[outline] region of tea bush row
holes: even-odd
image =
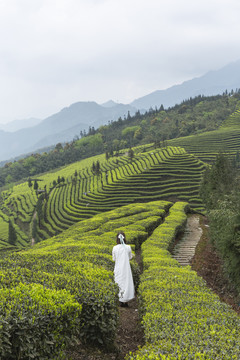
[[[80,218],[87,217],[87,215],[92,216],[100,211],[106,211],[111,209],[111,207],[118,207],[135,200],[141,201],[142,194],[138,188],[137,179],[142,177],[142,174],[137,174],[137,171],[133,164],[126,162],[123,166],[113,168],[109,173],[113,176],[109,176],[107,182],[106,179],[105,174],[102,174],[97,182],[97,177],[91,176],[84,189],[79,192],[81,181],[78,181],[76,186],[66,187],[62,190],[55,188],[50,197],[48,206],[46,219],[49,219],[50,213],[52,218],[50,222],[53,229],[53,233],[61,230],[61,223],[64,230],[64,224],[68,225],[68,221],[70,222],[74,220],[74,216],[78,216]],[[125,195],[121,190],[118,190],[119,187],[125,187],[127,182],[132,180],[132,176],[135,180],[134,184],[136,193],[131,196],[129,193]],[[116,172],[125,169],[130,175],[123,177]],[[177,148],[171,151],[181,154],[183,151]],[[73,193],[77,191],[79,200],[73,197]],[[62,199],[61,192],[65,194],[64,196],[67,201],[63,202]],[[59,206],[61,209],[61,217],[57,213]],[[146,161],[150,156],[145,153],[144,157]],[[139,162],[137,159],[136,164]]]
[[[38,284],[31,284],[29,285],[21,283],[13,288],[4,288],[0,289],[0,357],[3,360],[28,359],[32,358],[37,359],[49,359],[50,354],[52,359],[59,355],[63,347],[63,343],[66,344],[71,340],[71,335],[77,335],[81,313],[82,306],[78,303],[74,297],[64,290],[47,289],[43,286]]]
[[[43,200],[41,211],[38,215],[37,236],[39,240],[60,233],[76,222],[89,218],[100,212],[123,206],[131,202],[147,201],[172,198],[179,199],[183,198],[187,201],[193,198],[197,199],[199,185],[204,165],[195,158],[187,154],[184,149],[176,147],[162,149],[157,149],[150,152],[140,153],[131,161],[125,156],[105,161],[102,156],[95,157],[73,164],[54,173],[49,173],[39,177],[39,185],[42,190],[45,186],[48,192],[47,199]],[[19,243],[23,244],[23,240],[29,244],[32,237],[32,222],[36,214],[37,197],[34,191],[25,183],[14,187],[13,192],[4,192],[2,210],[7,216],[14,216],[17,232],[19,236]],[[101,175],[95,176],[91,172],[92,162],[101,159]],[[53,187],[53,182],[59,176],[65,176],[65,183]],[[192,204],[198,212],[203,208],[200,198]],[[27,236],[25,238],[20,234],[23,230]],[[189,186],[193,189],[189,192]],[[178,181],[180,186],[176,185]]]
[[[56,236],[40,243],[29,250],[11,254],[0,259],[0,303],[3,327],[0,331],[0,345],[2,341],[2,359],[47,359],[57,357],[67,344],[77,336],[84,342],[108,346],[113,343],[118,322],[118,289],[113,280],[113,263],[111,253],[116,241],[116,234],[119,228],[126,230],[128,242],[134,247],[140,245],[164,219],[172,203],[159,201],[146,204],[133,204],[108,212],[103,213],[74,225],[67,230]],[[136,288],[139,282],[139,269],[135,261],[131,264]],[[51,300],[52,293],[55,300]],[[25,341],[22,340],[25,333]]]
[[[169,140],[169,145],[174,146],[180,146],[184,148],[187,152],[195,155],[196,157],[204,162],[211,163],[215,160],[218,153],[223,152],[227,153],[229,156],[234,157],[238,151],[240,152],[240,129],[233,126],[227,126],[216,130],[196,135],[191,135],[189,136],[171,140]]]
[[[196,274],[189,266],[183,268],[171,256],[168,250],[175,238],[179,230],[181,230],[186,221],[186,203],[179,203],[173,205],[168,216],[163,224],[158,227],[142,246],[144,272],[140,279],[139,294],[140,308],[146,341],[146,345],[134,354],[129,354],[125,359],[130,360],[165,359],[170,360],[187,359],[185,360],[200,359],[210,360],[217,359],[231,360],[240,358],[240,341],[239,337],[240,321],[236,313],[227,305],[221,302],[219,298],[207,287],[205,281]]]

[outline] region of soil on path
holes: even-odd
[[[77,360],[123,360],[124,358],[130,351],[135,352],[138,348],[138,346],[143,346],[143,332],[140,325],[138,315],[137,304],[136,299],[129,302],[129,306],[125,308],[119,308],[120,314],[120,321],[113,350],[108,352],[104,349],[95,348],[83,346],[81,343],[68,351],[66,359]]]
[[[105,349],[95,349],[91,347],[86,347],[80,344],[69,350],[67,354],[67,360],[123,360],[130,351],[135,352],[139,346],[144,346],[144,334],[141,325],[138,312],[137,297],[128,303],[128,307],[119,307],[119,324],[115,342],[112,351],[108,351],[107,353]],[[136,260],[142,269],[141,257],[141,253],[140,249],[136,251]]]

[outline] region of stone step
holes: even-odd
[[[190,265],[190,262],[194,256],[196,247],[201,237],[202,231],[202,230],[199,225],[199,217],[198,215],[194,215],[190,217],[189,217],[187,221],[186,229],[183,237],[173,250],[172,254],[173,258],[177,260],[178,261],[180,265],[185,266]]]

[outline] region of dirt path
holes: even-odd
[[[124,359],[125,355],[131,351],[134,352],[138,349],[138,347],[144,345],[143,336],[143,332],[140,323],[138,313],[137,302],[136,298],[130,302],[128,308],[120,308],[120,325],[118,330],[117,335],[116,343],[119,349],[119,353],[116,359]]]
[[[137,295],[136,298],[132,300],[128,303],[128,307],[125,308],[119,307],[119,312],[120,318],[118,330],[116,335],[116,339],[114,345],[113,350],[109,352],[104,351],[104,349],[94,349],[91,347],[87,348],[80,344],[69,351],[67,359],[76,360],[123,360],[130,351],[135,352],[139,346],[144,346],[144,334],[140,322],[139,318],[137,300]],[[141,257],[141,253],[140,249],[136,251],[136,260],[142,270]]]
[[[91,347],[85,347],[80,344],[71,349],[67,354],[67,358],[65,359],[78,360],[123,360],[126,355],[131,351],[133,352],[137,350],[139,346],[143,346],[143,332],[139,323],[138,313],[137,306],[137,302],[135,298],[134,300],[130,301],[128,308],[119,308],[120,314],[120,321],[113,350],[108,352],[103,349],[95,349]]]

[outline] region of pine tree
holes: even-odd
[[[37,192],[38,188],[38,183],[36,179],[34,182],[34,190],[36,190]]]
[[[92,164],[92,169],[91,169],[93,174],[97,173],[96,172],[96,166],[94,161]]]
[[[100,173],[100,164],[99,160],[97,160],[95,168],[95,172],[98,176]]]
[[[16,245],[17,237],[15,229],[11,220],[10,218],[9,221],[9,228],[8,241],[10,245],[14,245],[14,246]]]
[[[43,218],[43,206],[44,194],[41,194],[38,199],[36,206],[36,210],[38,217],[39,223],[39,227],[41,223],[41,219]]]
[[[133,156],[134,158],[134,153],[132,148],[130,147],[128,151],[128,156],[132,162]]]
[[[32,183],[31,178],[28,178],[28,185],[30,189],[32,187]]]
[[[35,218],[33,219],[32,234],[32,238],[35,239],[36,239],[37,233],[37,218]]]

